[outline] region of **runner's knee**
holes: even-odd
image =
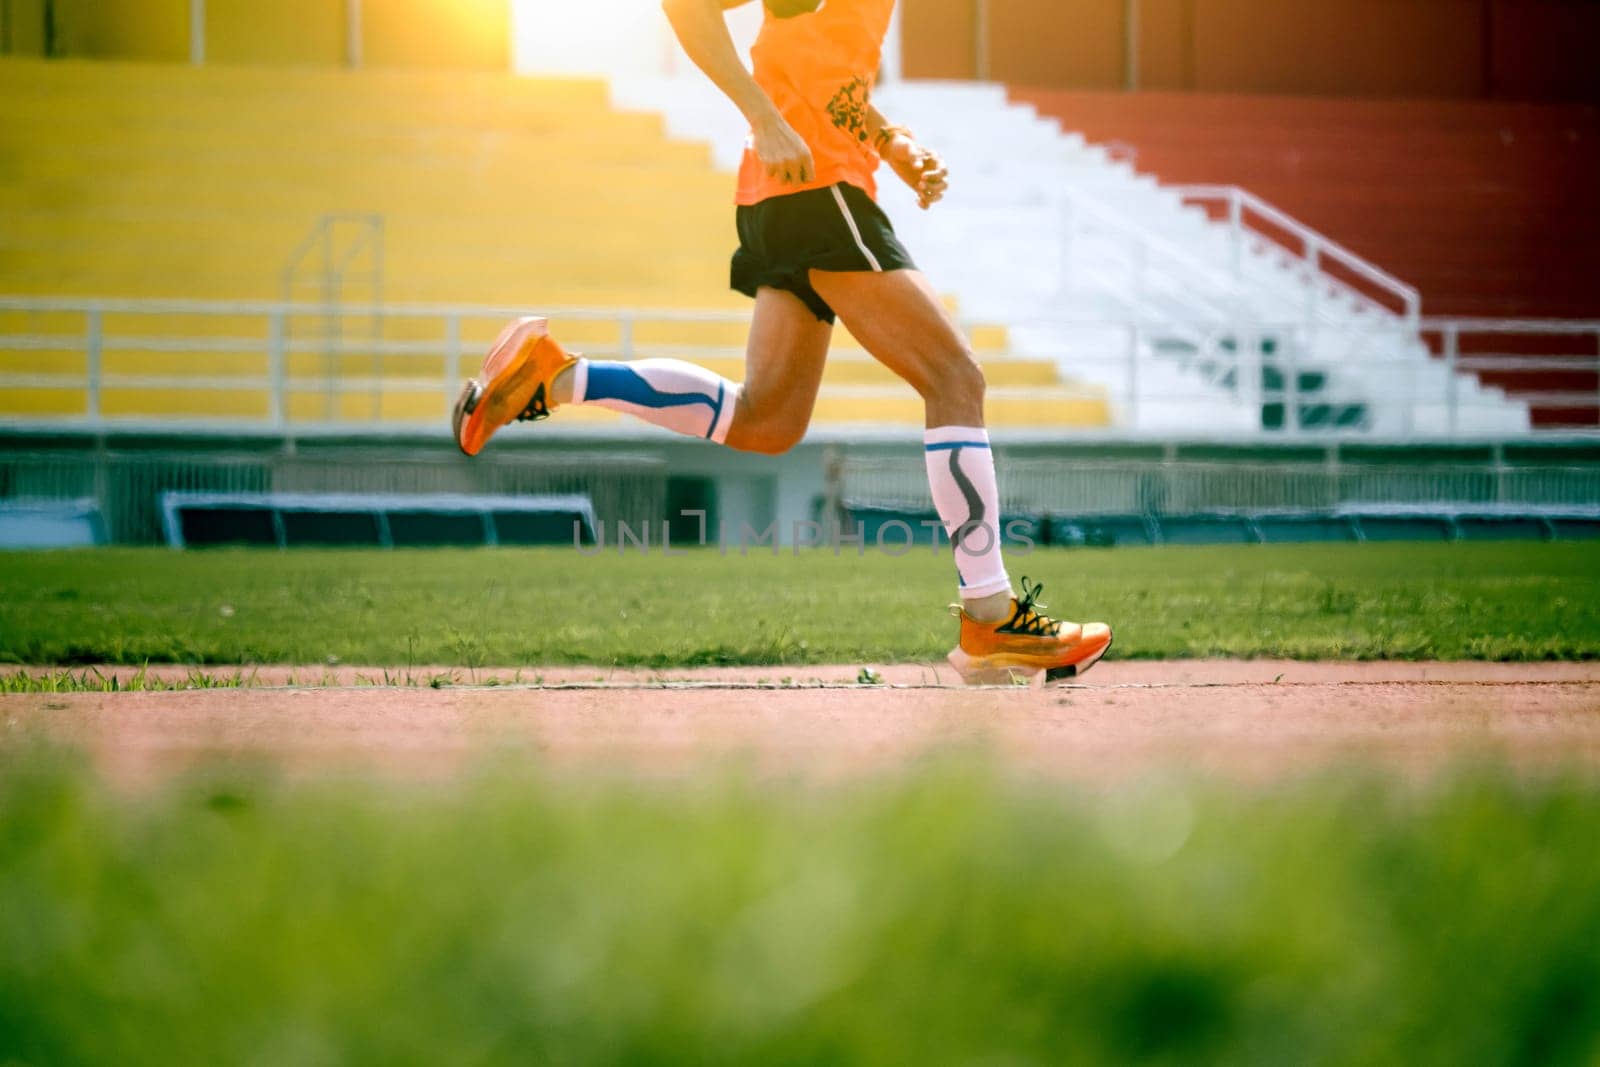
[[[765,401],[742,392],[735,426],[737,433],[737,446],[742,450],[772,455],[782,454],[793,448],[803,437],[809,423],[809,407],[801,412],[792,404],[782,404],[771,400]]]
[[[774,424],[753,426],[743,430],[739,436],[739,445],[743,450],[768,455],[781,455],[793,448],[804,437],[805,425]]]
[[[987,385],[982,369],[969,349],[964,345],[942,355],[926,367],[926,380],[917,387],[925,399],[937,400],[971,399],[981,401]]]
[[[800,442],[808,425],[806,421],[790,416],[786,416],[758,423],[751,427],[747,438],[749,450],[770,455],[778,455],[787,452]]]

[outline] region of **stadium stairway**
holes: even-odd
[[[1011,96],[1098,142],[1122,142],[1137,154],[1138,165],[1172,182],[1242,184],[1420,287],[1433,314],[1476,317],[1600,318],[1600,216],[1592,196],[1600,184],[1600,107],[1475,101],[1372,101],[1152,92],[1132,94],[1015,89]]]
[[[748,302],[727,290],[727,259],[732,247],[731,178],[703,145],[669,137],[660,114],[617,108],[602,81],[448,72],[204,67],[5,59],[0,71],[0,297],[234,302],[278,300],[291,254],[324,215],[382,216],[382,299],[390,304],[579,308],[617,314],[555,319],[558,333],[579,351],[695,356],[730,377],[741,377]],[[231,315],[119,306],[99,317],[104,380],[96,401],[105,419],[246,424],[272,418],[266,342],[273,325],[258,307]],[[292,342],[283,418],[298,424],[439,425],[456,384],[448,379],[448,317],[385,315],[357,328],[342,319],[335,339],[323,316],[299,316],[283,325]],[[0,308],[0,420],[70,420],[85,416],[88,317],[79,306],[47,311]],[[991,383],[990,416],[995,427],[1053,433],[1108,425],[1110,412],[1103,388],[1065,377],[1054,359],[1017,349],[1004,326],[977,324],[969,332]],[[841,332],[815,413],[819,427],[909,432],[922,425],[922,402]],[[630,433],[633,425],[599,408],[562,411],[562,422]],[[461,319],[458,340],[475,353],[498,329],[493,317]],[[622,316],[642,309],[669,314],[640,317],[624,340]],[[723,312],[720,321],[685,321],[685,311]],[[344,299],[366,304],[372,291],[350,286]]]
[[[1117,406],[1117,425],[1138,431],[1260,432],[1293,423],[1286,402],[1294,395],[1301,428],[1381,435],[1445,433],[1450,376],[1405,321],[1335,286],[1327,275],[1308,280],[1301,265],[1268,241],[1246,246],[1236,276],[1230,231],[1133,166],[1114,146],[1096,144],[1009,98],[1000,85],[903,81],[878,90],[878,105],[943,153],[952,173],[951,193],[933,212],[919,212],[907,192],[891,179],[882,183],[882,199],[914,255],[942,289],[954,292],[969,315],[1008,324],[1017,349],[1059,361],[1063,373],[1100,385]],[[699,80],[616,82],[613,91],[624,105],[657,107],[675,136],[711,141],[722,165],[731,167],[744,137],[738,114]],[[1456,429],[1468,432],[1523,432],[1529,427],[1527,407],[1464,374],[1454,384],[1460,407]],[[1239,322],[1274,324],[1272,330],[1240,330]],[[1415,405],[1395,401],[1413,393],[1428,399]],[[1308,329],[1301,329],[1314,298],[1317,309]]]
[[[1600,233],[1600,108],[1589,105],[1470,101],[1372,101],[1151,92],[1135,94],[1018,89],[1013,97],[1097,141],[1125,144],[1141,166],[1171,182],[1244,186],[1418,286],[1432,316],[1600,319]],[[1536,369],[1487,372],[1480,377],[1517,395],[1553,390],[1596,391],[1594,373]],[[1536,425],[1595,425],[1593,410],[1534,409]],[[1548,340],[1525,355],[1551,356]],[[1503,338],[1490,351],[1514,357]]]

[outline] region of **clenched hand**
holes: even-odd
[[[948,172],[937,154],[925,148],[903,133],[895,133],[883,146],[881,157],[893,170],[917,195],[919,207],[925,210],[942,198],[947,188]]]
[[[753,128],[753,148],[768,177],[790,184],[800,184],[812,180],[816,174],[812,153],[806,143],[780,115],[775,115]]]

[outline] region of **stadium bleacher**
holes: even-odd
[[[6,212],[0,293],[27,296],[259,301],[279,299],[290,253],[326,214],[357,213],[382,217],[382,298],[386,303],[515,307],[746,310],[746,301],[727,290],[726,265],[731,246],[731,177],[715,168],[705,146],[667,138],[659,115],[613,108],[604,81],[432,70],[379,71],[10,60],[0,61],[0,148],[12,164],[0,181],[0,208]],[[107,316],[103,374],[140,380],[100,391],[103,417],[263,419],[271,405],[259,383],[194,391],[184,378],[233,374],[256,383],[265,372],[264,317],[174,314]],[[439,420],[453,389],[440,351],[376,355],[344,348],[332,355],[302,350],[287,361],[290,379],[332,375],[380,379],[371,394],[330,402],[311,387],[293,391],[283,408],[290,421],[372,420],[421,425]],[[1004,328],[977,326],[971,338],[988,371],[995,424],[1049,429],[1107,425],[1110,415],[1102,390],[1061,379],[1053,361],[1014,356]],[[842,336],[817,407],[818,423],[919,426],[920,400]],[[0,418],[69,417],[85,412],[85,388],[41,381],[85,372],[83,353],[30,350],[0,353],[0,373],[31,375],[29,388],[6,389]],[[635,355],[692,350],[732,377],[742,376],[743,322],[664,323],[633,336]],[[0,334],[81,336],[83,315],[0,310]],[[382,341],[443,344],[441,321],[387,315],[371,334]],[[147,351],[152,337],[248,338],[248,351]],[[615,342],[616,327],[557,318],[574,347]],[[494,336],[495,322],[485,318],[469,322],[461,341],[476,346]],[[564,419],[612,422],[614,414],[598,409],[564,413]]]
[[[1600,109],[1582,105],[1443,100],[1399,101],[1153,92],[1129,93],[1051,91],[1013,88],[1010,95],[1097,142],[1122,142],[1135,152],[1139,168],[1175,184],[1241,184],[1417,285],[1434,314],[1486,317],[1585,318],[1600,316],[1600,218],[1589,204],[1600,183]]]
[[[1124,145],[1139,167],[1169,183],[1220,183],[1244,186],[1418,287],[1429,315],[1593,319],[1600,317],[1600,215],[1592,205],[1600,180],[1600,110],[1591,105],[1459,100],[1370,100],[1158,92],[1116,93],[1013,88],[1010,95],[1095,141]],[[1600,391],[1594,370],[1535,365],[1526,371],[1512,366],[1480,371],[1479,380],[1513,394]],[[1499,336],[1480,353],[1594,361],[1593,337],[1522,344]],[[1531,419],[1536,426],[1596,425],[1592,407],[1542,408],[1534,403]]]

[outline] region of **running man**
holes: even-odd
[[[871,354],[908,383],[926,401],[925,461],[934,504],[952,543],[961,595],[959,641],[949,660],[969,682],[1024,676],[1070,677],[1095,663],[1112,643],[1109,626],[1056,621],[1040,613],[1039,586],[1023,581],[1023,597],[1015,597],[1002,557],[999,496],[983,411],[985,380],[969,346],[876,203],[875,174],[881,161],[913,189],[923,210],[942,198],[948,177],[940,158],[878,112],[870,98],[895,0],[765,0],[764,23],[752,51],[754,74],[739,59],[722,12],[748,0],[664,0],[663,7],[686,53],[746,117],[751,128],[738,179],[736,218],[740,245],[732,258],[731,285],[755,300],[743,383],[735,383],[692,363],[668,358],[613,362],[570,357],[547,331],[545,319],[525,318],[509,324],[492,347],[478,378],[467,383],[454,408],[453,427],[462,452],[475,456],[495,431],[517,419],[541,419],[563,404],[596,404],[739,450],[778,455],[800,441],[810,421],[837,315]]]

